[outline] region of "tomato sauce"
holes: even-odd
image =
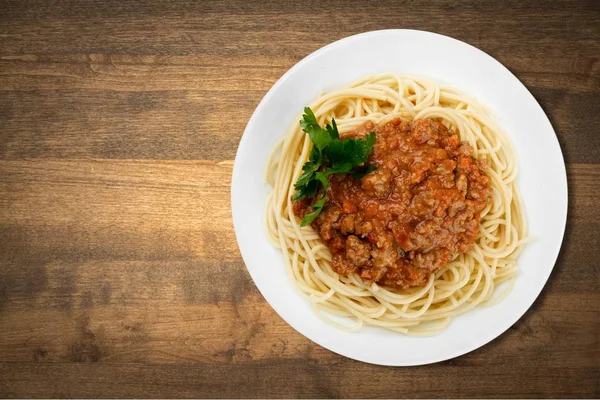
[[[332,268],[339,274],[357,273],[367,282],[376,282],[382,285],[403,288],[425,285],[430,275],[460,254],[470,250],[477,235],[481,212],[486,206],[490,196],[490,182],[485,161],[474,158],[471,145],[460,141],[459,137],[439,122],[429,119],[410,122],[395,119],[376,127],[371,121],[343,137],[363,137],[370,132],[375,132],[376,140],[373,151],[367,163],[376,166],[377,170],[356,181],[351,175],[331,175],[325,208],[311,224],[332,253],[333,259]],[[311,199],[294,202],[294,213],[300,217],[311,211]]]

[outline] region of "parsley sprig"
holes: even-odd
[[[324,129],[320,127],[312,110],[306,107],[300,124],[304,132],[308,134],[313,144],[308,160],[302,167],[303,172],[298,179],[294,187],[297,191],[292,200],[299,200],[313,197],[321,192],[320,198],[312,205],[313,211],[307,214],[301,223],[301,227],[311,223],[321,212],[325,204],[329,182],[327,177],[332,174],[351,174],[356,180],[375,170],[375,165],[364,165],[372,151],[375,140],[374,132],[369,133],[364,139],[340,139],[335,119],[332,119],[332,125],[327,124]]]

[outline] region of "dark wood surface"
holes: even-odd
[[[600,397],[600,211],[600,5],[598,1],[395,2],[341,1],[336,2],[218,1],[0,1],[0,397],[478,397]],[[567,162],[569,181],[569,218],[561,255],[548,284],[530,311],[501,337],[468,355],[434,365],[410,368],[387,368],[352,361],[315,345],[284,323],[261,297],[245,269],[236,244],[230,213],[230,177],[236,148],[248,118],[266,91],[295,62],[327,43],[355,33],[384,28],[408,28],[435,31],[471,43],[500,60],[522,80],[545,109],[557,133]]]

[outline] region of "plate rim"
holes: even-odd
[[[237,148],[231,179],[231,193],[230,197],[232,221],[237,244],[243,259],[245,267],[252,279],[254,284],[267,303],[276,313],[282,319],[297,332],[311,341],[332,352],[351,359],[375,365],[394,366],[414,366],[431,364],[455,358],[470,353],[495,340],[502,335],[526,314],[535,304],[547,283],[555,267],[564,243],[569,211],[568,193],[569,189],[564,155],[554,128],[545,111],[524,83],[504,65],[495,58],[484,51],[468,43],[449,36],[429,31],[410,29],[385,29],[364,32],[341,38],[319,48],[306,56],[289,68],[267,91],[256,107],[247,123]],[[550,139],[560,155],[560,183],[565,189],[563,197],[564,205],[564,216],[560,221],[560,245],[552,250],[552,263],[538,291],[533,298],[530,304],[521,311],[511,314],[506,325],[497,332],[492,332],[482,337],[475,346],[470,346],[466,349],[458,348],[438,356],[416,362],[387,362],[375,361],[342,353],[323,344],[321,340],[310,337],[304,333],[271,303],[257,282],[256,278],[246,261],[248,249],[242,247],[240,239],[240,220],[236,218],[235,200],[236,196],[235,182],[239,180],[240,172],[238,160],[244,144],[250,138],[248,133],[253,127],[253,122],[264,106],[277,90],[297,70],[314,58],[340,45],[368,36],[408,33],[407,32],[433,36],[468,46],[473,51],[480,53],[505,71],[523,88],[525,92],[541,111],[544,119],[554,134]]]

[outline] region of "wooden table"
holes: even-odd
[[[563,2],[397,2],[339,1],[334,3],[273,1],[189,2],[174,0],[164,2],[0,0],[0,396],[75,397],[439,397],[600,396],[600,274],[599,270],[600,188],[600,5],[597,1]],[[438,32],[466,41],[491,54],[513,71],[535,95],[554,125],[567,162],[569,178],[569,218],[561,255],[547,286],[530,311],[505,334],[477,351],[450,361],[416,368],[388,368],[356,362],[327,351],[293,331],[265,302],[250,279],[236,245],[230,213],[230,179],[235,151],[247,120],[266,91],[292,65],[321,46],[350,34],[384,28],[412,28]]]

